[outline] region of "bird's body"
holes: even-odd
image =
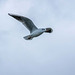
[[[24,37],[24,39],[29,40],[33,39],[33,38],[38,36],[45,32],[51,33],[53,31],[52,28],[40,28],[38,29],[30,19],[25,17],[12,14],[7,14],[13,17],[19,21],[22,22],[23,25],[30,31],[30,35]]]
[[[44,31],[40,30],[42,29],[38,29],[36,30],[30,34],[34,37],[36,37],[42,34]]]
[[[39,36],[44,32],[42,30],[38,29],[36,30],[29,35],[24,37],[26,40],[30,39],[30,40],[34,38],[35,37]]]

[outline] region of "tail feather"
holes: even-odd
[[[22,38],[26,39],[24,40],[32,40],[33,38],[29,35]]]

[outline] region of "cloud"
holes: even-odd
[[[75,8],[74,1],[72,0],[73,1],[63,0],[55,0],[51,1],[47,0],[26,0],[7,0],[3,2],[2,3],[0,9],[1,12],[0,13],[0,34],[0,70],[1,70],[0,74],[3,75],[17,75],[15,74],[22,75],[43,75],[63,75],[67,75],[71,74],[73,75],[75,74],[74,69],[75,65],[74,67],[75,60],[74,62],[75,53],[74,48],[75,41],[74,43],[75,37],[74,32],[75,34],[75,30],[74,11],[75,13],[74,6]],[[24,26],[20,23],[14,19],[8,16],[8,13],[12,13],[26,16],[30,18],[35,23],[37,27],[52,27],[54,31],[53,32],[52,34],[44,34],[36,38],[35,38],[31,41],[27,41],[23,39],[23,35],[24,36],[28,35],[28,32]]]
[[[27,1],[23,0],[22,1],[12,0],[7,0],[5,4],[4,4],[2,9],[2,13],[7,12],[8,14],[8,12],[12,13],[16,13],[19,14],[24,13],[24,14],[28,12],[28,11],[31,7],[32,6],[31,3],[32,5],[31,1]]]

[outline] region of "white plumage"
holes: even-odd
[[[24,39],[29,40],[33,39],[33,38],[38,36],[45,32],[50,33],[53,31],[52,28],[39,28],[39,30],[29,18],[17,15],[7,13],[9,14],[7,15],[9,15],[21,22],[30,32],[30,35],[24,37]]]

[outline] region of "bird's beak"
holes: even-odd
[[[53,29],[51,28],[46,28],[46,31],[44,32],[51,33],[53,32]]]
[[[20,16],[8,13],[9,16],[11,16],[17,20],[21,21],[21,17]]]

